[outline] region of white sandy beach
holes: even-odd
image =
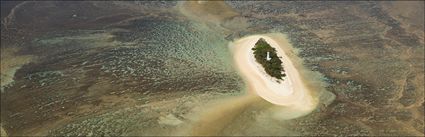
[[[266,35],[254,35],[252,36],[245,37],[234,42],[230,46],[233,53],[235,62],[238,69],[242,76],[249,86],[249,90],[255,93],[264,99],[272,103],[277,105],[286,106],[300,110],[309,111],[315,108],[316,103],[313,100],[309,90],[303,82],[300,76],[299,72],[295,67],[293,63],[287,55],[281,46],[289,46],[289,42],[286,40],[279,40],[278,42],[271,37]],[[282,63],[285,70],[287,76],[284,78],[284,82],[277,83],[275,78],[273,78],[267,74],[264,69],[260,64],[255,61],[254,55],[252,49],[256,43],[260,38],[264,38],[271,46],[275,48],[279,57],[281,57]]]

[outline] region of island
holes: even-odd
[[[281,116],[286,115],[285,118],[292,118],[306,114],[313,110],[317,104],[316,100],[312,96],[310,90],[301,76],[300,72],[296,66],[298,66],[303,62],[298,57],[293,55],[291,45],[284,34],[278,33],[272,33],[270,34],[252,35],[238,39],[231,43],[230,44],[230,48],[233,54],[235,65],[240,74],[247,84],[248,93],[256,93],[254,94],[246,94],[251,95],[258,96],[273,104],[280,106],[285,106],[286,109],[290,109],[292,113],[287,113],[290,111],[282,111]]]
[[[276,50],[276,49],[270,46],[271,45],[267,43],[264,38],[260,38],[255,44],[254,48],[251,49],[254,51],[254,56],[257,62],[261,64],[264,68],[265,72],[271,76],[281,80],[287,75],[283,72],[285,72],[282,66],[282,62],[277,55]]]

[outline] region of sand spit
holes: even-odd
[[[7,133],[3,128],[1,125],[1,134],[0,132],[1,137],[7,137]]]
[[[293,109],[304,111],[310,111],[314,109],[317,105],[317,101],[313,99],[309,88],[305,85],[303,80],[302,80],[299,72],[287,54],[283,49],[282,46],[289,46],[289,41],[280,41],[278,42],[268,35],[254,35],[252,36],[245,37],[231,43],[230,48],[234,54],[234,58],[235,64],[244,79],[247,83],[250,88],[250,90],[269,102],[270,102],[276,105],[290,107]],[[266,74],[264,70],[260,64],[256,62],[253,53],[252,49],[256,43],[260,38],[264,38],[271,46],[275,48],[279,57],[281,57],[282,62],[287,75],[284,81],[279,83],[273,78]]]
[[[223,129],[232,124],[233,120],[238,118],[247,108],[251,107],[254,103],[258,103],[262,99],[257,96],[249,95],[245,95],[247,96],[232,97],[220,100],[215,103],[211,104],[211,108],[201,113],[200,117],[195,123],[192,127],[190,131],[189,130],[190,135],[199,136],[212,136],[223,135]]]
[[[182,14],[193,20],[194,20],[205,23],[211,23],[217,25],[218,25],[223,22],[239,15],[238,13],[234,11],[227,5],[222,1],[180,1],[177,7]]]
[[[18,70],[25,64],[31,62],[34,57],[29,55],[16,55],[16,53],[20,50],[17,48],[1,48],[1,52],[0,57],[1,55],[0,76],[0,80],[1,80],[0,84],[0,88],[3,93],[5,87],[7,86],[11,86],[14,82],[14,76],[17,70]]]

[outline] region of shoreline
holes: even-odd
[[[311,111],[316,107],[317,103],[313,98],[305,83],[303,82],[299,72],[287,54],[281,46],[290,46],[290,43],[286,41],[278,41],[274,40],[275,37],[267,35],[252,35],[237,40],[231,43],[230,47],[233,53],[233,58],[236,66],[239,72],[248,85],[250,91],[261,97],[267,101],[275,105],[291,107],[305,111]],[[281,60],[287,76],[285,77],[283,82],[279,83],[266,73],[263,67],[256,61],[252,50],[251,49],[260,38],[264,38],[272,47],[276,49],[276,53]]]

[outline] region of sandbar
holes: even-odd
[[[267,35],[252,35],[237,40],[231,43],[230,46],[235,64],[239,72],[248,85],[249,90],[271,103],[276,105],[285,106],[302,110],[309,111],[315,108],[316,104],[311,95],[309,90],[302,80],[299,72],[294,65],[294,63],[285,52],[281,46],[290,46],[290,43],[286,40],[273,40],[277,38]],[[252,49],[260,38],[266,39],[264,40],[276,49],[278,57],[281,59],[286,75],[282,83],[276,82],[277,79],[273,78],[265,72],[264,68],[257,62],[256,63]],[[284,37],[279,39],[285,39]]]

